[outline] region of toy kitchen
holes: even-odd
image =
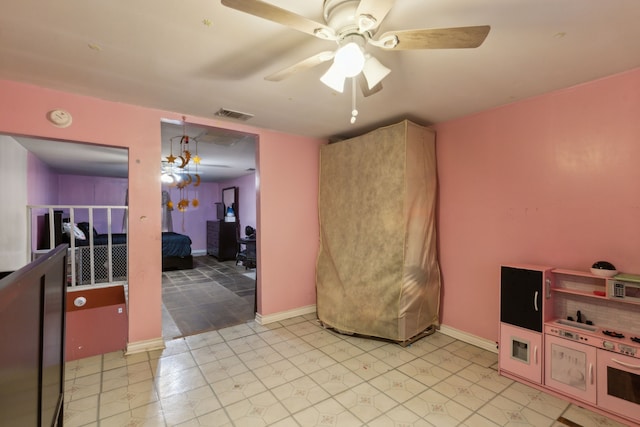
[[[542,266],[522,265],[501,266],[499,368],[501,375],[550,393],[625,423],[640,426],[640,275],[620,274],[615,270],[602,272],[593,269],[589,272],[576,271]]]

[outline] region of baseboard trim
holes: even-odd
[[[499,353],[495,342],[470,334],[466,332],[455,329],[446,325],[440,325],[439,332],[451,337],[494,353]]]
[[[161,336],[160,338],[153,339],[135,342],[127,343],[127,347],[125,351],[125,355],[129,355],[149,351],[161,350],[165,348],[165,344],[164,340]]]
[[[291,318],[308,314],[315,313],[316,311],[316,304],[280,312],[262,316],[260,313],[256,313],[255,320],[258,324],[263,325],[284,320]]]
[[[443,324],[441,324],[437,331],[443,334],[467,343],[497,354],[498,350],[495,342],[479,337]],[[255,320],[258,324],[263,325],[280,321],[295,317],[317,312],[316,311],[316,304],[311,305],[294,309],[262,316],[260,313],[256,313]]]
[[[192,250],[192,256],[202,256],[207,255],[207,251],[205,250]]]

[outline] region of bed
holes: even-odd
[[[191,252],[191,240],[188,236],[172,232],[162,232],[162,267],[163,271],[173,270],[192,269],[193,267],[193,260]]]
[[[111,233],[111,279],[109,274],[108,255],[108,249],[109,235],[98,232],[95,228],[91,228],[88,222],[80,222],[75,226],[71,226],[67,218],[62,219],[62,213],[56,212],[54,216],[54,231],[55,244],[70,243],[70,235],[74,234],[76,274],[76,283],[82,285],[92,283],[92,254],[93,256],[93,265],[94,283],[102,283],[112,281],[123,281],[127,279],[127,233]],[[173,232],[162,232],[162,271],[189,269],[193,269],[193,258],[191,252],[191,240],[188,236]],[[42,236],[49,236],[49,222],[47,218],[43,222]],[[93,249],[90,245],[92,235]]]
[[[193,269],[193,260],[191,252],[191,240],[189,236],[173,232],[162,232],[162,271],[188,269]],[[109,234],[99,234],[94,227],[90,232],[89,222],[82,222],[77,224],[78,228],[82,231],[85,236],[89,236],[89,232],[93,234],[93,242],[95,250],[98,251],[95,256],[106,261],[106,257]],[[127,234],[123,233],[112,233],[111,235],[113,258],[119,257],[123,258],[125,267],[124,276],[126,276],[126,252]],[[90,242],[88,237],[83,240],[76,240],[76,244],[81,250],[83,246],[88,246]],[[114,262],[114,271],[119,263]],[[68,238],[69,234],[64,234]],[[119,276],[123,273],[119,271]]]

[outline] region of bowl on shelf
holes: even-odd
[[[602,277],[612,277],[618,274],[618,272],[614,265],[606,261],[596,261],[592,266],[590,270],[591,274]]]
[[[618,270],[606,270],[594,268],[591,268],[591,274],[602,277],[612,277],[618,274]]]

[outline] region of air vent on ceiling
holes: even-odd
[[[245,113],[237,111],[221,108],[214,115],[218,117],[230,118],[245,121],[253,117],[253,114]]]

